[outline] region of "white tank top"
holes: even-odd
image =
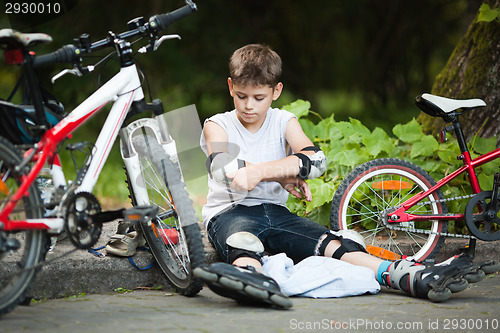
[[[261,127],[256,133],[252,133],[245,128],[238,119],[235,110],[215,115],[209,118],[205,122],[212,121],[221,126],[226,132],[228,139],[228,147],[231,153],[237,154],[238,158],[255,164],[282,159],[287,157],[285,133],[288,122],[294,115],[287,111],[274,108],[270,108]],[[238,204],[249,206],[258,205],[264,203],[271,203],[285,206],[289,194],[278,182],[261,182],[252,191],[245,193],[237,193],[230,190],[228,185],[222,184],[209,178],[208,183],[209,190],[207,198],[207,203],[202,210],[202,217],[206,228],[210,219],[221,211],[231,206]],[[202,132],[200,143],[202,149],[207,155],[206,140]]]

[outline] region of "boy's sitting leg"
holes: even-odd
[[[475,264],[469,256],[461,255],[454,256],[438,264],[418,262],[405,259],[394,261],[385,261],[371,255],[352,245],[352,241],[342,237],[333,239],[339,237],[326,234],[320,247],[320,255],[336,258],[357,265],[367,267],[373,270],[378,281],[382,285],[395,289],[401,290],[415,297],[422,298],[428,298],[436,302],[443,301],[451,297],[452,293],[465,290],[469,284],[481,281],[485,275],[498,271],[500,267],[499,263],[492,260]]]
[[[221,296],[230,298],[242,303],[261,305],[270,305],[285,309],[291,308],[293,305],[292,301],[286,295],[282,293],[279,286],[275,280],[261,273],[262,267],[260,260],[261,254],[265,249],[258,238],[252,234],[247,232],[239,232],[230,236],[226,241],[231,253],[229,258],[232,265],[221,262],[214,263],[204,267],[197,267],[193,272],[195,276],[206,282],[210,289]]]

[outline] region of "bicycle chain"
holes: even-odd
[[[421,229],[413,229],[412,232],[424,234],[436,235],[448,237],[471,239],[471,238],[475,239],[476,237],[469,235],[463,235],[454,233],[440,232],[434,232],[429,230]],[[429,201],[417,203],[412,207],[424,206],[422,205],[432,204],[464,199],[469,199],[475,196],[477,194],[471,194],[469,195],[459,196],[450,198],[440,199],[433,201]],[[389,210],[394,211],[402,206],[396,206],[388,209],[384,210],[383,214],[386,214],[383,217],[383,221],[387,228],[392,230],[403,231],[409,231],[408,228],[399,227],[395,223],[391,225],[393,223],[387,223],[388,215],[387,211]],[[452,216],[456,214],[442,214],[445,216]]]

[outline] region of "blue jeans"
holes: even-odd
[[[265,251],[271,254],[284,253],[296,263],[310,256],[316,255],[316,253],[321,236],[330,230],[310,220],[296,215],[292,213],[285,207],[273,204],[264,204],[255,206],[249,206],[238,205],[220,213],[211,219],[207,227],[208,235],[210,241],[214,246],[220,257],[226,262],[231,263],[230,249],[226,243],[226,239],[231,235],[237,232],[244,231],[249,232],[257,236],[264,245]]]

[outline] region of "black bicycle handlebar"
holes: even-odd
[[[79,49],[75,46],[71,44],[68,44],[53,52],[49,54],[38,56],[34,59],[33,64],[34,67],[39,67],[55,63],[73,63],[79,60],[80,54]]]
[[[191,1],[187,1],[188,4],[178,9],[166,14],[153,15],[145,25],[114,36],[110,36],[106,39],[101,40],[93,43],[87,48],[78,48],[72,44],[68,44],[53,52],[45,55],[38,56],[33,59],[33,67],[40,67],[55,63],[67,63],[76,64],[80,62],[81,55],[112,46],[114,46],[114,41],[115,39],[129,40],[140,35],[148,36],[153,32],[155,34],[164,30],[169,26],[178,20],[195,12],[197,9],[196,5]]]
[[[158,24],[160,31],[164,30],[173,23],[178,20],[182,18],[191,14],[197,10],[196,6],[194,5],[186,5],[172,12],[165,14],[156,15],[150,18],[149,22],[151,27],[152,21]]]

